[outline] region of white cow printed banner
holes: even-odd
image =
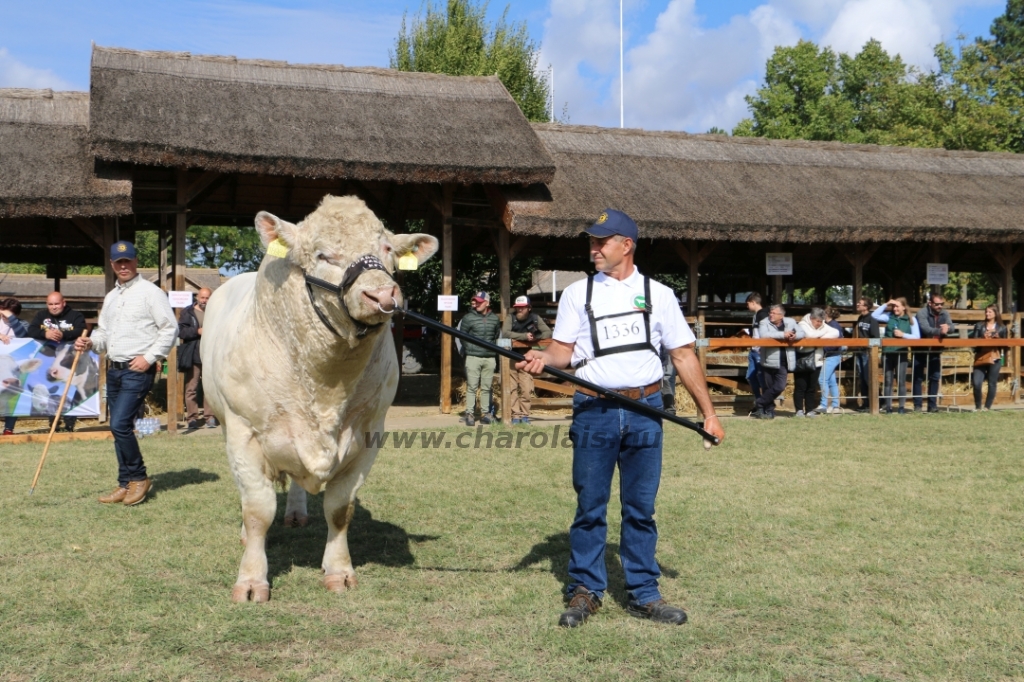
[[[73,343],[42,343],[28,338],[11,338],[8,344],[0,343],[0,416],[33,417],[51,416],[55,414],[72,366],[75,353]],[[99,377],[99,355],[93,352],[83,353],[76,368],[62,414],[79,417],[98,417],[100,404]]]

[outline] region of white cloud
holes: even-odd
[[[37,89],[50,88],[56,90],[70,90],[74,89],[72,85],[59,77],[51,71],[43,69],[37,69],[23,64],[10,55],[7,49],[0,47],[0,87],[8,87],[33,88]]]
[[[627,37],[625,86],[626,126],[651,129],[704,131],[713,126],[729,129],[748,114],[744,96],[753,93],[763,77],[765,62],[777,46],[793,44],[802,37],[847,53],[857,53],[870,38],[878,39],[890,54],[899,53],[907,63],[926,69],[934,67],[933,49],[938,42],[953,40],[958,29],[957,18],[966,9],[991,6],[997,14],[1005,0],[767,0],[747,13],[735,14],[727,24],[711,29],[703,26],[694,0],[669,0],[648,35]],[[619,120],[618,37],[618,3],[614,0],[551,0],[539,65],[555,64],[555,114],[560,115],[565,104],[572,123],[616,126]]]

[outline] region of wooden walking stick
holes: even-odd
[[[57,408],[43,452],[35,473],[30,489],[29,494],[33,494],[51,444],[52,438],[55,432],[60,419],[63,407],[73,379],[75,375],[76,368],[83,351],[76,351],[65,387]],[[87,338],[89,333],[87,328],[81,338]]]

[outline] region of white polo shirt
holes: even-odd
[[[595,358],[589,320],[585,309],[587,283],[585,279],[573,283],[564,290],[559,305],[553,338],[559,342],[575,344],[571,363],[574,367],[586,358],[587,363],[576,371],[576,376],[604,388],[617,389],[645,386],[661,380],[664,374],[660,357],[649,349],[616,353]],[[650,340],[655,349],[665,348],[672,349],[694,343],[696,338],[688,325],[671,290],[661,283],[651,280],[650,284],[652,312],[650,319]],[[595,276],[591,304],[595,318],[638,310],[643,307],[639,300],[644,296],[644,278],[635,266],[633,274],[621,281],[600,273]]]

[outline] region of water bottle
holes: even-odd
[[[138,437],[144,437],[145,433],[144,420],[142,419],[136,419],[134,423],[136,432]]]

